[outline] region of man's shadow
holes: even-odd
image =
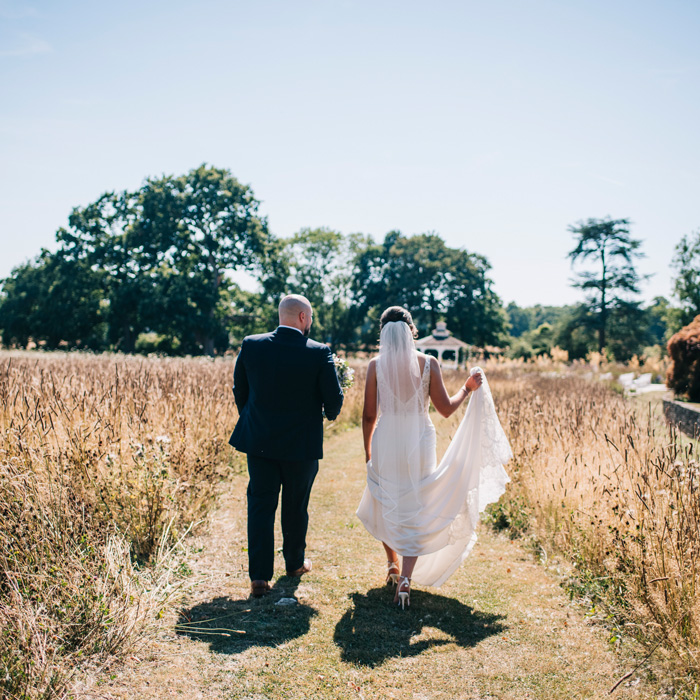
[[[471,647],[492,635],[502,633],[507,627],[501,622],[506,616],[480,612],[454,599],[422,591],[411,591],[411,607],[403,611],[391,603],[393,593],[387,587],[371,589],[366,594],[354,593],[350,595],[352,604],[335,627],[334,641],[341,649],[342,661],[375,667],[392,657],[414,656],[431,647],[454,643],[463,647]],[[412,638],[421,635],[423,628],[435,628],[443,634],[438,638],[419,639],[411,643]]]
[[[226,654],[238,654],[253,646],[273,647],[303,635],[309,631],[311,618],[318,614],[312,606],[299,602],[292,604],[277,604],[284,599],[292,599],[299,584],[299,578],[283,576],[275,582],[271,592],[260,598],[236,600],[226,597],[218,597],[180,612],[176,628],[177,634],[208,643],[212,652]]]

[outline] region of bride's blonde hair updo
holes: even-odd
[[[419,334],[414,324],[410,312],[405,308],[398,306],[393,306],[386,309],[382,314],[380,320],[380,332],[387,323],[401,321],[408,325],[414,338]]]

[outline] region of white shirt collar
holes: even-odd
[[[280,328],[288,328],[296,331],[303,335],[303,333],[300,329],[286,325],[282,324],[281,324],[277,327]]]

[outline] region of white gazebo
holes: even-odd
[[[437,353],[437,357],[441,365],[452,367],[457,370],[459,363],[459,350],[463,349],[468,352],[471,346],[455,337],[447,330],[446,322],[437,322],[436,327],[430,335],[416,340],[415,345],[417,349],[423,352],[428,351],[433,351]],[[443,356],[446,351],[452,351],[454,354],[454,362],[444,361]]]

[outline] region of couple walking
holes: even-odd
[[[387,555],[387,583],[396,584],[394,603],[409,605],[411,582],[438,587],[456,570],[475,544],[479,513],[502,494],[509,479],[503,467],[512,453],[497,417],[487,381],[481,371],[475,368],[455,395],[448,395],[437,359],[415,351],[416,330],[409,312],[401,307],[389,307],[380,318],[380,354],[370,361],[367,371],[363,416],[363,434],[367,465],[367,485],[356,513],[369,532],[382,542]],[[240,416],[229,443],[239,451],[247,453],[249,474],[247,494],[250,592],[255,598],[268,592],[273,574],[275,514],[281,490],[283,553],[288,576],[300,576],[311,570],[311,561],[305,557],[309,496],[322,454],[323,414],[333,421],[341,410],[343,399],[330,348],[308,338],[312,322],[312,308],[305,296],[287,295],[279,304],[279,327],[273,332],[245,338],[235,365],[233,393]],[[430,402],[445,417],[452,415],[472,392],[473,398],[442,460],[437,464],[435,430],[428,413]]]

